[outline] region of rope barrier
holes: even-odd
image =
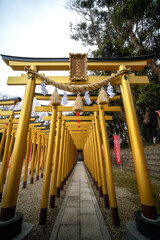
[[[29,74],[33,74],[37,76],[39,78],[46,81],[46,83],[48,83],[59,89],[70,92],[77,93],[82,93],[88,91],[90,91],[89,92],[97,89],[100,88],[110,82],[114,80],[121,75],[125,74],[130,72],[130,69],[124,69],[120,71],[114,75],[113,75],[108,78],[95,83],[80,85],[74,85],[59,83],[50,79],[49,78],[44,76],[29,68],[25,67],[24,70],[28,72]]]

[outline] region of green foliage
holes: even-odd
[[[96,50],[92,51],[92,57],[119,57],[136,56],[155,53],[155,57],[152,64],[141,73],[135,73],[141,75],[148,75],[150,80],[150,84],[146,86],[136,86],[132,88],[132,91],[135,102],[140,128],[145,142],[153,143],[160,142],[160,132],[158,127],[157,114],[155,111],[160,110],[159,104],[160,100],[160,52],[159,48],[160,44],[160,0],[83,0],[85,1],[77,0],[70,0],[67,7],[77,12],[82,17],[82,21],[78,23],[74,26],[71,24],[72,39],[82,42],[83,45],[88,46],[96,46]],[[114,122],[114,128],[110,122],[111,135],[115,131],[121,134],[122,139],[125,131],[127,135],[126,125],[125,121],[119,116],[119,120]],[[149,124],[144,124],[143,122],[146,111],[149,107]],[[116,114],[116,120],[118,117]]]
[[[135,173],[127,170],[125,169],[122,171],[116,167],[114,167],[113,170],[114,175],[114,179],[116,186],[126,188],[132,193],[135,195],[135,198],[133,199],[134,203],[138,205],[139,203],[139,198],[136,198],[137,195],[138,197],[138,189],[136,177]],[[158,182],[152,177],[151,178],[152,189],[155,201],[157,207],[157,211],[160,212],[160,204],[159,193],[160,183],[156,183]]]
[[[126,188],[132,193],[135,195],[139,194],[138,193],[138,189],[135,173],[130,171],[125,170],[121,171],[117,168],[113,168],[114,173],[114,177],[116,185],[120,187]]]
[[[160,109],[160,80],[153,74],[150,79],[150,83],[148,85],[144,86],[140,86],[136,87],[133,91],[134,93],[136,90],[137,99],[135,103],[137,107],[137,113],[139,117],[139,121],[142,134],[146,141],[147,142],[151,143],[155,142],[155,143],[160,141],[160,134],[158,126],[158,122],[157,119],[158,115],[156,111]],[[144,125],[143,121],[146,110],[147,107],[149,110],[149,123]]]
[[[144,86],[140,86],[138,87],[139,93],[139,98],[137,99],[136,104],[137,105],[141,107],[141,109],[148,107],[153,110],[155,110],[159,108],[160,97],[159,92],[160,94],[160,84],[156,84],[153,82],[151,80],[149,84]],[[157,98],[158,96],[158,100]]]
[[[109,56],[112,56],[112,50],[115,55],[120,56],[124,56],[142,54],[146,54],[152,52],[156,53],[156,58],[160,57],[159,56],[160,36],[159,37],[160,21],[160,0],[114,0],[110,1],[100,0],[90,0],[86,1],[74,0],[70,0],[68,3],[68,8],[74,10],[81,15],[84,21],[82,24],[77,24],[73,29],[72,39],[76,34],[76,40],[80,40],[83,44],[92,46],[97,44],[99,56],[106,56],[105,53]],[[84,22],[87,23],[86,24],[84,29]]]

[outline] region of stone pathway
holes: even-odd
[[[66,195],[60,210],[55,223],[49,240],[90,240],[88,239],[97,240],[111,240],[110,236],[105,223],[95,196],[93,191],[90,185],[83,162],[77,162],[73,173],[71,179]]]

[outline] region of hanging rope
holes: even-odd
[[[48,83],[59,89],[70,92],[75,93],[82,93],[87,91],[91,92],[92,91],[100,88],[105,85],[109,82],[113,81],[114,80],[121,75],[125,74],[130,72],[130,69],[125,69],[120,71],[114,75],[113,75],[108,78],[98,82],[89,84],[79,85],[74,85],[59,83],[50,79],[49,78],[42,75],[29,68],[25,67],[24,69],[29,73],[36,75],[39,78],[46,81],[46,83]]]

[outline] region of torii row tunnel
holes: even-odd
[[[84,54],[74,54],[68,58],[27,58],[1,55],[6,64],[16,71],[24,71],[25,67],[35,71],[30,71],[26,74],[22,73],[20,77],[8,77],[8,85],[26,85],[25,94],[21,111],[6,111],[0,110],[0,116],[9,116],[9,119],[0,119],[0,127],[2,135],[0,149],[1,155],[5,139],[6,139],[0,176],[0,199],[3,200],[0,215],[0,229],[4,228],[15,217],[17,200],[22,170],[24,168],[23,188],[27,186],[28,167],[30,171],[30,183],[33,183],[35,173],[37,181],[41,170],[41,178],[44,174],[44,179],[39,222],[42,225],[46,225],[48,204],[50,208],[55,208],[55,198],[60,196],[60,192],[77,162],[77,150],[83,150],[83,159],[86,167],[90,173],[97,187],[100,196],[104,198],[104,206],[111,209],[113,225],[119,227],[119,217],[112,168],[107,131],[107,121],[112,121],[112,116],[106,115],[108,112],[121,111],[120,106],[99,105],[85,106],[83,112],[89,112],[90,116],[67,116],[64,112],[72,112],[74,107],[49,105],[47,106],[35,107],[35,112],[52,112],[51,116],[44,117],[44,121],[50,121],[50,128],[46,129],[42,122],[35,122],[36,116],[31,116],[32,105],[34,96],[39,100],[50,100],[50,95],[35,94],[35,86],[40,84],[44,81],[34,72],[43,71],[70,71],[70,76],[48,76],[49,79],[59,83],[68,84],[78,86],[89,84],[98,83],[105,79],[108,79],[115,74],[126,69],[130,68],[130,72],[123,72],[116,77],[113,81],[110,81],[111,85],[119,85],[121,90],[121,94],[108,99],[111,101],[118,101],[122,95],[130,139],[140,198],[142,209],[142,217],[154,225],[154,221],[157,221],[158,217],[154,200],[142,142],[135,109],[132,96],[130,85],[144,85],[149,83],[148,76],[136,76],[134,72],[143,70],[147,65],[151,63],[153,56],[146,56],[127,58],[89,58]],[[87,71],[115,71],[111,76],[87,76]],[[12,147],[13,149],[12,160],[8,175],[7,172]],[[11,99],[10,102],[0,102],[2,104],[14,104],[19,100]],[[33,146],[30,166],[28,161],[32,144]],[[74,101],[76,96],[72,95],[68,95],[68,100]],[[22,221],[23,214],[14,221]],[[91,100],[95,101],[97,97],[90,95]],[[13,117],[18,114],[20,114],[19,120]],[[104,159],[102,151],[102,143],[104,147]],[[4,181],[6,185],[4,191]]]

